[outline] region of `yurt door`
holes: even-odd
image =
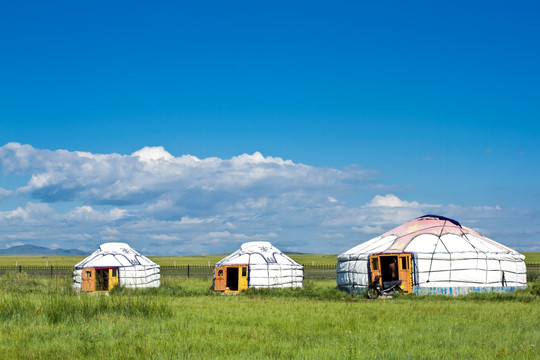
[[[226,292],[239,292],[248,288],[248,265],[236,265],[234,266],[226,266]]]
[[[226,268],[224,267],[217,267],[216,269],[215,267],[214,282],[214,290],[219,291],[225,291],[226,289]]]
[[[93,268],[85,268],[83,269],[82,270],[82,289],[80,289],[84,292],[91,292],[95,291],[95,269]]]
[[[110,291],[109,290],[109,269],[107,268],[99,268],[95,269],[95,291],[102,292]]]
[[[239,279],[239,267],[235,266],[231,267],[227,267],[226,270],[226,290],[234,292],[238,291]]]
[[[411,254],[404,254],[399,256],[398,262],[399,268],[399,278],[402,282],[402,287],[405,293],[410,293],[412,289],[412,283],[411,260]]]
[[[112,268],[110,269],[109,270],[109,291],[110,291],[117,285],[119,281],[118,272],[119,272],[118,268]]]

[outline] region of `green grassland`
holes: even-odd
[[[0,266],[57,266],[73,266],[84,259],[84,256],[0,256]]]
[[[407,295],[391,299],[370,300],[338,291],[333,281],[306,281],[303,289],[250,290],[237,296],[221,295],[208,289],[211,279],[164,278],[160,288],[140,290],[115,289],[110,296],[79,294],[72,291],[69,277],[32,277],[23,273],[9,273],[0,277],[0,358],[33,359],[112,359],[397,359],[452,359],[461,358],[490,359],[494,358],[521,359],[540,358],[540,284],[533,284],[526,290],[510,294],[475,294],[456,297]]]
[[[524,252],[521,254],[525,255],[525,262],[528,263],[540,263],[540,252]]]

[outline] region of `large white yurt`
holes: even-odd
[[[117,285],[133,288],[160,287],[160,266],[131,248],[127,243],[104,243],[93,253],[74,267],[73,282],[73,287],[77,290],[85,292],[107,292]]]
[[[297,263],[268,242],[248,242],[241,245],[241,248],[215,264],[214,275],[214,290],[226,292],[236,292],[244,290],[250,287],[259,288],[271,288],[302,287],[303,277],[303,266]]]
[[[340,289],[357,293],[365,292],[370,282],[374,281],[377,275],[382,283],[401,279],[404,293],[431,294],[464,294],[470,292],[480,292],[493,291],[506,292],[521,288],[526,288],[526,268],[523,255],[472,230],[451,219],[435,215],[425,215],[395,228],[379,236],[361,244],[339,255],[337,266],[337,284]]]

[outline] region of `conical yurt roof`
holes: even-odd
[[[75,265],[75,269],[98,267],[120,267],[143,266],[157,266],[157,264],[133,249],[126,243],[113,242],[102,244],[95,252],[79,263]]]
[[[218,262],[215,266],[230,265],[238,265],[245,264],[249,265],[256,264],[274,264],[286,266],[301,266],[299,264],[283,253],[269,242],[255,241],[257,242],[247,242],[241,245],[241,248],[231,254]]]
[[[365,257],[366,254],[383,253],[418,253],[435,254],[439,253],[450,254],[468,253],[499,254],[506,254],[524,259],[524,256],[509,248],[486,237],[454,220],[439,215],[425,215],[403,224],[381,235],[363,243],[339,255],[337,260],[352,260]]]

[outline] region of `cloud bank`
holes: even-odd
[[[461,221],[466,217],[469,226],[497,233],[498,227],[492,227],[491,219],[509,219],[520,211],[481,207],[470,208],[453,205],[422,204],[416,201],[406,201],[393,194],[369,194],[370,189],[384,189],[377,182],[377,171],[353,165],[343,169],[315,167],[257,153],[244,154],[227,159],[214,157],[202,159],[189,155],[174,157],[162,147],[146,147],[129,155],[105,154],[60,150],[44,150],[17,143],[10,143],[0,147],[0,166],[5,178],[19,179],[20,185],[13,188],[0,187],[0,246],[18,243],[30,243],[91,250],[101,243],[109,241],[125,241],[141,251],[162,255],[219,253],[234,250],[244,241],[267,240],[288,251],[338,253],[406,221],[426,213],[440,213],[447,216],[454,216]],[[370,199],[363,204],[347,203],[348,194],[362,193]],[[389,190],[408,186],[389,186]],[[10,207],[10,203],[25,204]],[[507,241],[508,246],[517,245]]]

